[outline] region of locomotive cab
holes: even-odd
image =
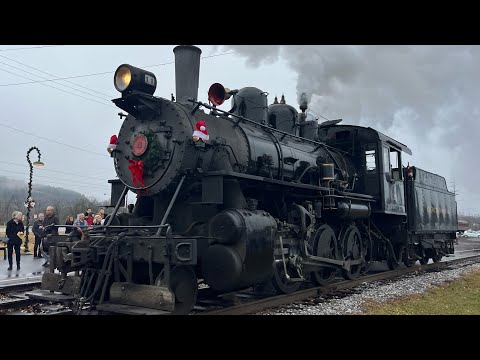
[[[372,212],[401,215],[406,215],[405,207],[404,182],[402,171],[402,152],[412,155],[411,150],[405,145],[371,128],[347,125],[338,125],[329,123],[325,125],[320,124],[319,135],[320,140],[347,153],[358,170],[358,186],[355,191],[374,196],[377,200],[372,207]]]

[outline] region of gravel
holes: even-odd
[[[6,301],[11,299],[12,298],[8,295],[1,293],[0,294],[0,301]]]
[[[432,286],[444,284],[452,281],[469,272],[480,270],[480,263],[474,263],[469,265],[461,264],[452,265],[450,268],[438,271],[419,274],[413,273],[394,280],[384,280],[370,283],[366,283],[349,290],[350,295],[332,294],[325,297],[321,297],[300,303],[296,303],[283,307],[260,312],[256,315],[334,315],[363,314],[362,307],[364,302],[369,301],[386,302],[403,296],[422,293]]]

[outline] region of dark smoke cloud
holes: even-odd
[[[258,45],[254,46],[224,46],[228,51],[232,49],[245,58],[247,66],[257,66],[261,64],[274,62],[280,58],[285,59],[289,67],[298,74],[297,90],[298,102],[303,91],[307,94],[310,109],[329,118],[343,118],[345,123],[374,127],[408,145],[415,154],[407,160],[425,169],[446,176],[448,181],[455,180],[462,190],[461,198],[468,207],[480,208],[480,197],[476,197],[480,172],[478,143],[480,128],[479,116],[480,112],[480,46],[302,46]]]

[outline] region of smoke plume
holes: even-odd
[[[478,88],[480,81],[480,46],[308,46],[292,45],[286,46],[274,45],[258,46],[224,46],[245,57],[247,66],[257,66],[263,63],[271,63],[281,58],[285,59],[289,67],[298,74],[297,91],[298,103],[303,92],[307,95],[309,109],[331,119],[343,118],[345,123],[373,127],[409,146],[413,152],[413,157],[404,156],[405,160],[426,170],[446,176],[448,182],[455,180],[462,194],[456,200],[464,201],[464,205],[480,208],[480,198],[477,194],[477,179],[480,174],[480,165],[477,160],[479,153],[477,142],[480,131],[480,92]]]

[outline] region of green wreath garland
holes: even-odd
[[[163,150],[154,132],[150,129],[147,130],[139,133],[147,138],[148,143],[146,151],[140,156],[137,156],[132,152],[133,159],[137,161],[142,160],[144,166],[144,170],[148,173],[152,173],[159,164],[160,160],[163,156]],[[133,150],[133,144],[129,147]]]

